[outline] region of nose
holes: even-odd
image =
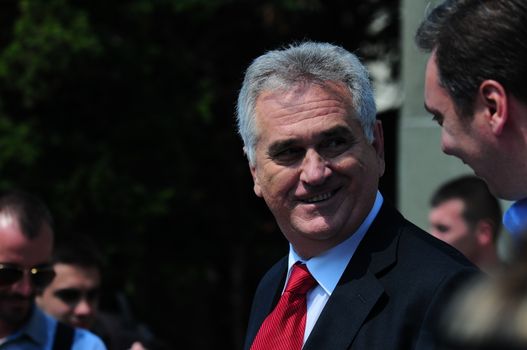
[[[23,277],[13,285],[14,291],[23,296],[28,297],[32,296],[34,293],[34,287],[30,279],[29,275],[25,273]]]
[[[84,298],[82,298],[75,307],[75,314],[78,316],[88,316],[93,314],[94,312],[94,305],[88,301]]]
[[[315,150],[309,149],[306,153],[304,158],[302,164],[300,180],[305,183],[314,186],[318,185],[323,184],[326,179],[330,174],[331,170],[328,166],[328,162],[317,152]]]

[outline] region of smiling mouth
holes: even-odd
[[[336,190],[334,191],[333,191],[317,195],[313,197],[306,199],[302,200],[303,203],[307,203],[309,204],[321,202],[326,200],[332,197],[338,191]]]

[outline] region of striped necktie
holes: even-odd
[[[286,288],[274,310],[267,316],[259,330],[251,347],[251,350],[298,350],[302,349],[305,327],[307,310],[306,301],[306,295],[308,291],[314,287],[317,283],[304,264],[295,264],[292,269],[291,275],[287,284]]]

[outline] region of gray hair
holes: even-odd
[[[342,82],[349,88],[352,98],[352,107],[355,111],[364,133],[369,142],[374,141],[373,130],[376,117],[376,107],[372,88],[367,70],[356,56],[343,48],[329,43],[305,42],[298,44],[293,44],[284,49],[270,51],[255,59],[245,72],[245,77],[238,98],[236,112],[238,131],[244,143],[244,149],[250,164],[255,165],[255,149],[258,138],[255,122],[255,106],[257,98],[265,90],[280,90],[303,82]]]

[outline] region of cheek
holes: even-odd
[[[57,309],[60,314],[65,315],[73,313],[75,309],[75,305],[71,305],[60,302],[61,303],[57,303]]]
[[[287,196],[290,190],[294,187],[297,182],[298,177],[297,172],[292,169],[283,168],[281,169],[274,169],[270,171],[265,172],[263,176],[260,179],[260,185],[262,192],[263,196],[269,198],[278,198],[282,197]]]
[[[440,234],[437,230],[433,228],[429,228],[429,233],[433,236],[440,239]]]
[[[449,154],[453,154],[455,148],[455,139],[449,132],[446,128],[442,128],[441,135],[441,148],[444,153]]]
[[[350,179],[355,180],[350,182],[359,188],[356,189],[366,189],[370,186],[374,186],[378,183],[378,179],[382,176],[383,171],[382,162],[377,157],[375,153],[370,154],[365,154],[361,157],[348,159],[348,161],[340,164],[337,168],[337,172],[342,174],[344,173],[348,175]]]

